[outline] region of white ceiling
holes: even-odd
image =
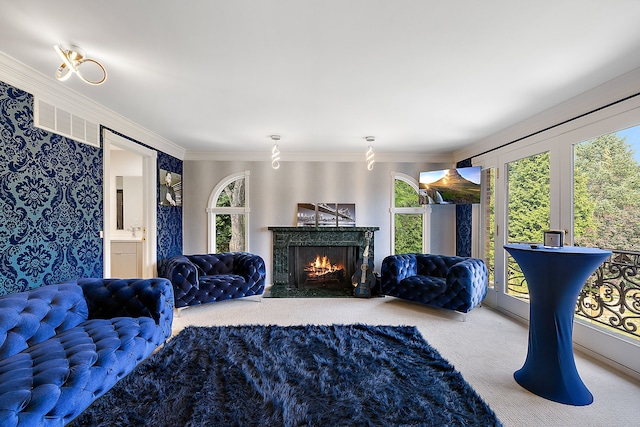
[[[510,0],[198,0],[120,0],[98,1],[74,0],[0,0],[0,50],[52,79],[52,84],[65,85],[190,151],[261,151],[270,149],[270,134],[280,134],[282,152],[356,152],[366,150],[365,136],[376,136],[375,152],[442,153],[462,148],[640,66],[640,0],[538,0],[525,2]],[[53,44],[77,44],[106,67],[109,77],[103,86],[88,86],[73,76],[64,83],[52,78],[60,62]]]

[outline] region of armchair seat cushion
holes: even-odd
[[[246,296],[244,288],[246,281],[242,276],[235,274],[217,274],[219,275],[205,276],[201,276],[199,283],[199,292],[198,299],[203,303],[215,300],[217,301],[227,299],[240,298]]]
[[[404,279],[399,283],[403,293],[409,295],[426,294],[424,295],[420,295],[419,299],[430,300],[443,293],[446,291],[446,279],[436,277],[415,275],[417,276],[411,276]]]

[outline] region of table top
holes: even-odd
[[[596,255],[601,256],[607,254],[611,254],[611,250],[605,250],[597,248],[582,247],[576,246],[564,246],[560,248],[555,248],[545,247],[540,243],[536,248],[532,248],[531,244],[517,243],[512,244],[505,244],[503,248],[507,249],[533,252],[542,252],[560,254],[567,254]]]

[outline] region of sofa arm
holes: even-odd
[[[174,297],[172,285],[166,278],[137,279],[114,279],[88,278],[86,279],[78,279],[78,283],[82,288],[88,307],[90,319],[109,319],[117,317],[149,317],[154,319],[156,323],[165,329],[168,323],[168,332],[171,333],[171,323],[173,319]]]
[[[266,275],[266,269],[264,260],[259,256],[254,254],[243,252],[234,253],[234,273],[243,277],[248,285],[253,288],[257,294],[261,293],[264,288],[264,284]]]
[[[383,291],[395,289],[403,279],[417,275],[417,263],[415,254],[400,254],[398,255],[392,255],[384,258],[381,267],[381,286]]]
[[[465,309],[469,310],[480,303],[486,296],[488,285],[488,270],[484,261],[477,258],[465,258],[464,260],[457,263],[450,268],[446,278],[448,287],[464,287],[467,292],[463,294],[458,294],[464,296]]]
[[[198,280],[199,280],[197,267],[184,255],[178,255],[169,259],[165,266],[164,273],[164,277],[171,281],[173,286],[176,300],[180,301],[185,295],[189,294],[193,287],[198,288]]]

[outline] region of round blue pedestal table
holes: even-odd
[[[530,309],[528,351],[524,366],[514,373],[515,380],[524,388],[544,398],[561,403],[579,406],[588,405],[593,402],[593,396],[581,380],[576,368],[572,345],[573,318],[578,295],[587,280],[596,269],[611,255],[611,251],[590,248],[567,246],[560,248],[546,248],[541,245],[534,249],[529,244],[508,244],[503,247],[513,257],[520,267],[528,284],[530,301]]]

